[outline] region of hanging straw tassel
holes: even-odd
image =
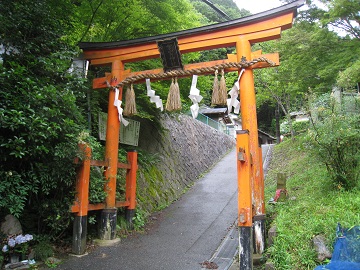
[[[176,97],[175,102],[176,100],[175,106],[176,110],[181,110],[182,106],[181,103],[180,90],[179,85],[177,79],[177,77],[175,77],[175,88],[176,92],[175,93]]]
[[[213,85],[212,100],[211,102],[213,106],[217,105],[218,104],[219,94],[219,86],[218,75],[218,71],[216,68],[215,75]]]
[[[219,91],[218,105],[227,105],[227,99],[228,95],[227,92],[226,83],[224,75],[224,69],[222,69],[221,72],[221,77],[219,87]]]
[[[137,112],[135,98],[135,94],[132,83],[129,89],[129,86],[127,87],[125,99],[125,107],[123,113],[123,115],[127,116],[131,116],[138,113]]]
[[[172,78],[172,83],[171,83],[169,91],[165,109],[168,111],[182,110],[181,109],[181,102],[179,84],[178,86],[177,78],[175,78],[175,82],[174,83],[174,78]]]

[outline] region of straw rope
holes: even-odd
[[[218,70],[216,69],[215,71],[213,85],[212,99],[211,104],[214,105],[218,104],[219,94],[219,85],[218,74]]]
[[[179,86],[177,81],[177,77],[175,77],[175,82],[173,77],[172,80],[170,87],[166,104],[165,108],[168,112],[169,111],[181,110],[181,102],[180,91]]]
[[[123,115],[126,116],[131,116],[138,113],[137,112],[137,111],[135,99],[135,93],[133,88],[133,84],[131,84],[131,86],[127,88],[125,98],[125,106],[123,111]]]
[[[232,62],[216,65],[212,67],[208,67],[186,70],[175,70],[167,72],[156,74],[141,74],[128,77],[119,83],[115,88],[130,84],[141,80],[148,79],[156,80],[159,79],[164,79],[184,76],[199,75],[203,73],[212,73],[216,71],[214,70],[219,70],[229,68],[240,68],[238,69],[249,67],[257,63],[261,62],[265,62],[274,67],[275,63],[268,59],[264,57],[260,57],[250,61]]]
[[[220,105],[226,105],[227,103],[227,98],[228,96],[226,87],[226,83],[224,75],[224,69],[222,69],[221,72],[221,78],[219,84],[219,99],[217,104]]]

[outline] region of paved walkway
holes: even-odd
[[[201,263],[212,260],[218,264],[218,270],[230,268],[238,243],[236,231],[232,229],[237,215],[237,180],[236,155],[234,149],[222,159],[202,178],[196,181],[189,191],[167,208],[153,216],[152,224],[144,234],[138,233],[121,240],[121,242],[110,247],[101,247],[97,248],[87,256],[70,258],[56,269],[70,270],[75,269],[99,270],[103,269],[110,270],[192,270],[203,269]]]

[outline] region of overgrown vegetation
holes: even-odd
[[[325,165],[334,185],[340,189],[351,190],[357,187],[360,180],[360,108],[359,97],[353,96],[347,98],[352,100],[353,105],[348,99],[337,100],[327,95],[323,95],[319,101],[315,114],[316,118],[312,117],[312,126],[308,136],[310,143],[315,153],[321,162]],[[350,110],[353,106],[354,110]]]
[[[288,175],[287,186],[289,196],[287,201],[273,205],[267,205],[267,212],[274,217],[272,225],[276,225],[277,229],[277,235],[273,246],[267,250],[271,260],[275,263],[277,269],[312,269],[319,264],[315,250],[312,244],[313,237],[319,234],[325,235],[327,239],[327,244],[331,250],[335,236],[335,231],[338,221],[345,227],[349,227],[360,224],[360,218],[358,214],[360,210],[360,190],[356,189],[349,191],[334,189],[325,167],[303,147],[304,140],[299,138],[296,142],[287,141],[277,146],[275,150],[266,184],[266,199],[268,200],[274,196],[276,187],[276,176],[277,172],[284,172]]]
[[[285,202],[267,206],[268,215],[272,218],[272,223],[277,229],[277,236],[273,245],[267,251],[270,258],[275,264],[277,269],[312,269],[323,262],[319,262],[312,241],[313,237],[317,235],[324,235],[327,240],[327,244],[331,251],[335,236],[336,223],[348,228],[360,224],[360,182],[359,175],[360,151],[359,114],[348,113],[344,110],[334,113],[332,106],[320,107],[322,112],[314,124],[314,128],[307,133],[297,137],[295,141],[287,140],[275,147],[269,172],[266,181],[266,200],[272,198],[275,193],[277,172],[286,173],[288,178],[287,182],[288,198]],[[324,101],[323,96],[319,101]],[[328,97],[327,102],[332,101]]]
[[[72,59],[77,53],[76,47],[71,46],[60,38],[66,33],[69,25],[61,20],[57,21],[53,19],[59,11],[59,6],[51,1],[14,1],[0,4],[2,26],[0,32],[0,42],[4,47],[3,62],[0,66],[0,177],[1,181],[0,190],[0,213],[2,217],[9,213],[21,218],[26,232],[37,233],[46,233],[55,238],[61,236],[68,227],[70,222],[70,214],[67,207],[72,200],[75,171],[73,160],[76,154],[78,136],[85,127],[85,121],[81,101],[84,97],[85,84],[82,78],[72,76],[67,72]]]

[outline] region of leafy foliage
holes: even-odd
[[[359,84],[360,80],[360,59],[356,61],[343,71],[340,72],[338,78],[337,82],[339,86],[345,89],[352,89]]]
[[[325,28],[321,28],[318,22],[304,21],[299,21],[290,29],[283,33],[282,39],[265,43],[255,47],[260,48],[265,52],[271,52],[278,51],[281,57],[279,67],[259,70],[255,70],[255,83],[257,94],[257,101],[259,108],[262,104],[270,102],[277,103],[286,117],[286,122],[291,123],[290,112],[302,110],[307,107],[307,103],[306,99],[309,92],[323,93],[330,92],[334,85],[336,85],[339,72],[348,68],[357,58],[357,53],[353,54],[358,50],[357,42],[341,40],[335,33]],[[291,134],[295,134],[292,129]]]
[[[307,136],[302,135],[295,141],[285,141],[275,147],[270,166],[265,182],[265,196],[267,200],[275,196],[277,173],[286,173],[287,177],[286,187],[288,191],[288,198],[285,202],[266,206],[268,216],[272,218],[272,224],[276,225],[277,235],[272,246],[267,249],[268,256],[275,265],[276,269],[314,269],[319,263],[312,240],[315,235],[324,235],[326,239],[326,245],[331,251],[336,234],[335,230],[339,221],[346,229],[359,224],[359,188],[349,191],[334,189],[325,167],[319,158],[311,153]]]
[[[336,69],[339,73],[337,81],[338,86],[348,88],[354,88],[359,81],[358,69],[359,53],[359,49],[358,42],[360,38],[360,23],[359,16],[360,6],[357,0],[321,0],[322,6],[314,5],[313,1],[309,0],[307,1],[309,8],[305,11],[301,12],[301,20],[305,20],[311,22],[317,22],[320,27],[330,29],[338,34],[341,38],[341,42],[337,45],[343,48],[343,54],[338,58],[343,60],[346,66]]]
[[[239,10],[233,0],[216,0],[210,1],[214,7],[213,7],[204,1],[198,0],[191,0],[194,7],[199,13],[203,15],[203,20],[204,20],[203,24],[210,24],[214,23],[227,21],[226,16],[222,15],[214,9],[218,9],[224,13],[232,19],[234,19],[250,15],[249,11],[243,9]]]
[[[339,108],[340,104],[337,104],[335,100],[327,95],[327,98],[322,97],[322,102],[324,106],[318,107],[317,119],[313,120],[312,131],[309,135],[315,152],[319,157],[321,162],[325,164],[328,172],[335,186],[346,190],[350,190],[355,187],[358,187],[360,182],[360,115],[357,113],[351,113],[347,112],[346,108]]]
[[[354,0],[321,0],[325,4],[328,9],[328,11],[323,12],[322,19],[323,24],[330,24],[334,26],[343,30],[354,37],[360,40],[360,18],[359,11],[360,9],[358,1]]]
[[[199,26],[198,14],[193,12],[191,4],[186,0],[162,0],[158,1],[140,0],[129,0],[119,1],[101,0],[91,1],[83,0],[78,2],[77,12],[75,16],[77,24],[77,40],[82,41],[104,41],[125,40],[165,33],[187,29],[192,27]]]
[[[2,26],[0,30],[0,42],[6,47],[3,56],[3,63],[0,67],[0,128],[1,132],[0,139],[0,178],[1,214],[11,213],[19,217],[26,213],[37,218],[41,225],[29,229],[40,232],[46,231],[51,235],[57,235],[68,226],[70,220],[68,208],[73,198],[73,185],[75,177],[75,169],[73,162],[77,147],[77,136],[84,127],[85,122],[83,117],[81,100],[84,96],[83,92],[85,88],[83,79],[70,76],[68,72],[72,58],[77,53],[76,49],[63,42],[61,38],[68,28],[61,8],[67,9],[67,1],[60,4],[52,1],[15,1],[0,4]]]

